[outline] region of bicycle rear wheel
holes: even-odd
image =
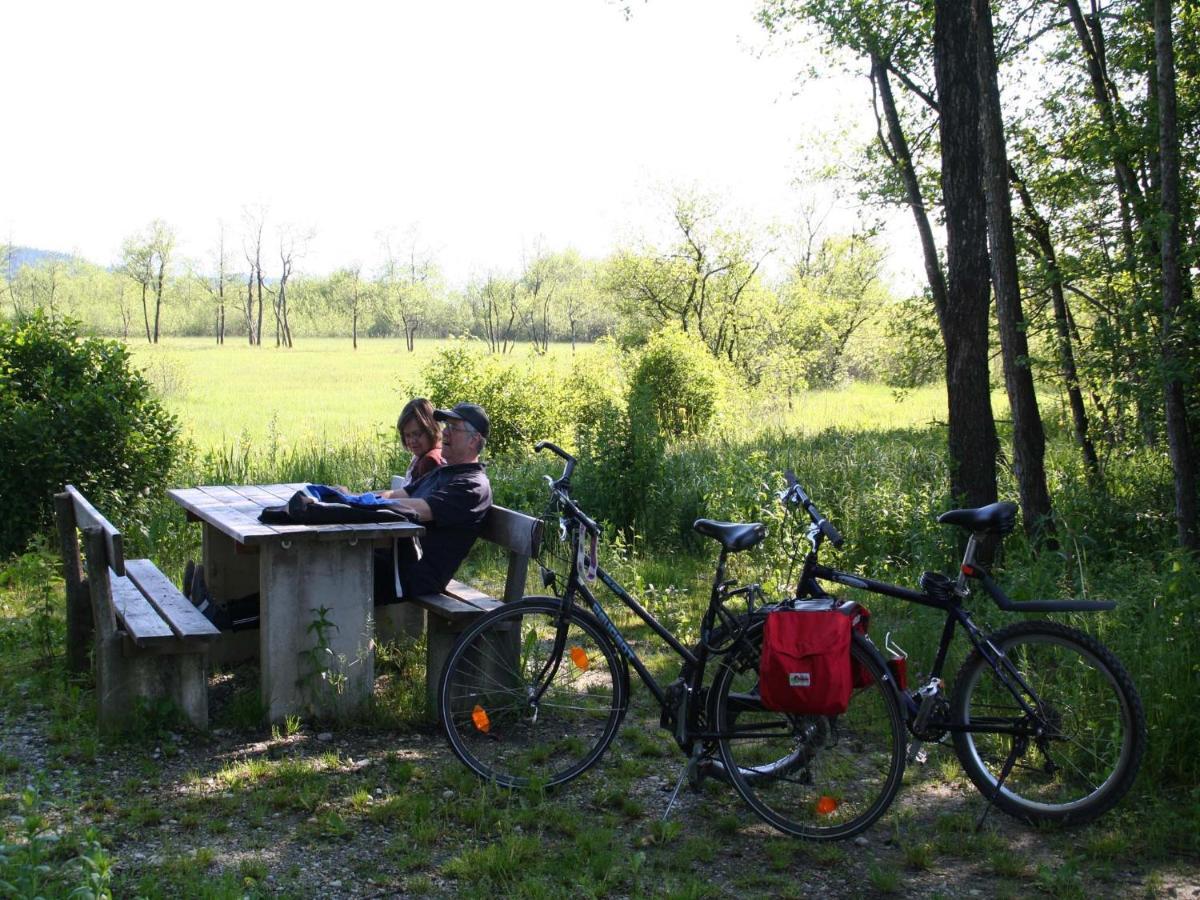
[[[987,638],[1004,655],[1030,690],[1018,691],[1037,716],[1028,715],[991,666],[975,651],[965,660],[957,676],[951,703],[953,721],[971,730],[954,732],[954,748],[966,773],[978,789],[1004,811],[1027,822],[1083,823],[1097,818],[1117,803],[1133,783],[1146,745],[1145,720],[1141,701],[1129,675],[1111,652],[1086,634],[1051,621],[1032,621],[1013,624]],[[996,788],[1011,753],[1014,762],[998,793]]]
[[[714,681],[712,719],[721,735],[719,747],[729,781],[758,815],[780,831],[807,839],[828,840],[847,838],[867,828],[886,811],[900,786],[905,760],[905,730],[897,695],[877,658],[863,638],[855,634],[851,654],[870,674],[870,684],[853,692],[848,710],[840,716],[803,716],[764,709],[758,697],[758,672],[762,627],[757,623],[747,635],[747,646],[732,653],[722,665]]]
[[[566,638],[560,657],[554,658],[555,637],[562,603],[552,597],[536,597],[508,604],[483,616],[463,633],[447,659],[438,690],[440,718],[454,753],[481,777],[511,788],[533,784],[549,788],[578,776],[595,763],[614,738],[627,705],[628,677],[620,655],[593,617],[578,608],[569,611]]]

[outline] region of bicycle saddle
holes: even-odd
[[[768,531],[762,523],[732,523],[720,522],[708,519],[699,519],[694,522],[694,529],[701,534],[714,538],[727,550],[735,552],[748,549],[763,541]]]
[[[1011,502],[999,502],[977,508],[951,510],[940,515],[936,521],[940,524],[957,525],[976,533],[982,532],[1005,535],[1011,532],[1015,526],[1017,505]]]

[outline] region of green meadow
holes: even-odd
[[[156,346],[133,340],[127,343],[137,364],[158,388],[169,409],[178,416],[184,433],[203,449],[242,442],[258,447],[270,441],[295,448],[310,440],[329,446],[369,439],[393,429],[396,417],[444,340],[418,340],[412,353],[397,339],[361,339],[356,351],[346,338],[305,338],[290,350],[251,346],[232,340],[219,347],[210,339],[165,337]],[[788,401],[757,397],[741,397],[729,414],[746,422],[737,430],[752,433],[764,427],[811,435],[832,428],[849,431],[906,429],[946,420],[945,391],[939,386],[926,386],[898,398],[893,390],[879,384],[856,384],[846,389],[806,392]],[[561,372],[569,371],[574,355],[586,357],[595,349],[583,344],[573,353],[569,344],[552,344],[548,354],[537,357],[523,345],[510,354],[515,359],[535,358]],[[997,411],[1003,402],[1003,391],[996,393]]]

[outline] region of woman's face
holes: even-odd
[[[404,423],[401,430],[401,434],[404,445],[415,457],[423,455],[433,448],[434,442],[430,435],[422,429],[417,421],[409,420]]]

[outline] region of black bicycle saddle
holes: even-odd
[[[989,533],[1005,535],[1011,532],[1015,526],[1017,505],[1011,502],[999,502],[976,508],[951,510],[940,515],[936,521],[940,524],[957,525],[975,533]]]
[[[748,549],[756,545],[764,539],[767,533],[766,527],[761,523],[729,523],[706,519],[699,519],[694,522],[694,529],[701,534],[714,538],[727,550],[735,552]]]

